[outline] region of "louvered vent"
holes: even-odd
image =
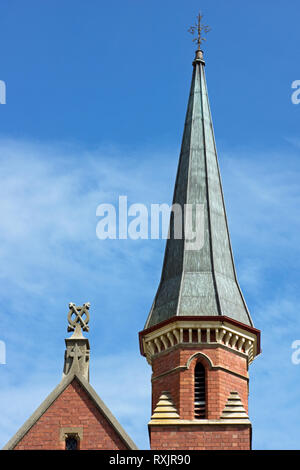
[[[205,382],[205,368],[201,363],[197,363],[195,369],[195,375],[194,398],[194,409],[195,419],[206,419],[206,402],[205,395],[206,397]]]

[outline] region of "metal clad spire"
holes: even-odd
[[[204,246],[197,250],[187,250],[185,239],[176,239],[172,237],[174,230],[172,216],[170,224],[170,237],[167,241],[160,284],[145,326],[146,329],[174,316],[209,316],[224,315],[248,325],[253,326],[251,318],[237,280],[232,251],[224,201],[206,82],[203,55],[200,49],[202,38],[201,33],[206,27],[200,25],[202,17],[199,13],[197,27],[198,35],[197,39],[198,47],[193,65],[193,73],[180,154],[173,199],[173,204],[180,204],[183,210],[185,204],[204,204]]]

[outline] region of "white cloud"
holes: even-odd
[[[103,202],[116,202],[120,195],[127,195],[129,203],[140,202],[145,204],[171,202],[178,154],[150,152],[141,154],[111,147],[88,150],[64,144],[49,145],[29,142],[18,142],[0,139],[0,171],[4,176],[1,187],[3,196],[0,201],[0,275],[1,285],[0,310],[2,329],[1,335],[7,345],[7,365],[1,366],[0,411],[2,415],[0,445],[5,443],[59,381],[62,368],[67,302],[91,301],[91,383],[139,447],[146,447],[148,441],[147,428],[151,394],[150,368],[145,359],[139,357],[137,333],[142,328],[154,296],[161,270],[164,242],[150,241],[115,240],[100,242],[96,237],[96,207]],[[280,380],[278,364],[283,367],[290,358],[290,345],[300,326],[297,317],[298,302],[297,281],[299,274],[299,186],[300,166],[296,155],[266,153],[251,155],[236,151],[222,157],[222,171],[230,231],[237,262],[238,274],[248,305],[250,300],[252,316],[262,330],[263,354],[252,367],[251,403],[255,404],[254,423],[257,427],[255,445],[261,448],[264,433],[269,432],[260,418],[266,412],[265,390],[277,386],[279,391],[268,400],[268,417],[280,406],[289,413],[297,410],[291,390],[298,384],[296,366],[288,365],[286,382]],[[284,412],[277,419],[284,426]],[[290,397],[289,406],[284,401],[285,394]],[[120,401],[120,382],[122,386],[122,397]]]
[[[168,168],[161,163],[162,173],[154,178],[156,160],[163,161],[162,156],[149,152],[149,157],[141,159],[137,153],[126,153],[110,148],[89,151],[64,145],[52,146],[36,143],[0,140],[0,168],[5,177],[2,183],[3,197],[0,202],[0,275],[2,288],[0,306],[3,338],[7,344],[7,364],[1,367],[0,405],[2,417],[0,447],[7,441],[55,386],[61,372],[63,357],[63,337],[66,333],[67,305],[69,301],[81,302],[92,300],[91,308],[92,384],[139,446],[147,448],[148,438],[146,424],[149,418],[150,394],[150,369],[145,359],[139,356],[137,335],[147,316],[150,304],[141,308],[139,295],[132,305],[130,291],[137,292],[141,282],[144,286],[140,298],[149,288],[149,269],[156,256],[161,256],[161,247],[156,243],[142,244],[137,241],[127,240],[120,244],[116,241],[99,241],[96,237],[96,208],[99,203],[117,201],[119,195],[126,194],[130,202],[162,202],[169,196],[166,184],[160,184]],[[115,351],[116,357],[107,356],[106,346]],[[134,350],[131,354],[124,355],[124,350]],[[122,383],[122,397],[118,394]],[[134,393],[130,384],[135,382]],[[146,184],[150,177],[154,183]],[[129,299],[125,306],[124,299]]]
[[[228,201],[229,217],[235,237],[241,238],[252,248],[259,249],[263,247],[267,254],[271,249],[272,257],[278,248],[288,249],[292,245],[298,252],[298,245],[297,240],[300,227],[299,213],[300,201],[299,183],[300,175],[300,162],[299,155],[291,153],[280,155],[271,152],[252,155],[237,152],[227,156],[223,166],[223,175],[226,200]]]
[[[158,245],[144,244],[142,250],[140,243],[129,241],[119,244],[115,241],[101,241],[96,238],[96,207],[103,202],[117,202],[119,195],[125,194],[134,202],[140,200],[144,202],[163,199],[166,195],[164,190],[165,185],[160,184],[167,167],[162,166],[162,172],[158,178],[154,178],[153,162],[161,159],[159,155],[149,153],[149,158],[139,159],[139,154],[125,153],[111,149],[99,149],[92,151],[62,145],[53,147],[42,144],[0,140],[0,164],[1,174],[6,175],[2,182],[2,197],[0,203],[1,224],[0,239],[0,279],[6,283],[6,293],[15,310],[24,311],[24,303],[19,304],[20,295],[51,299],[51,293],[57,290],[58,284],[68,282],[96,285],[109,283],[105,269],[118,270],[114,275],[114,284],[119,283],[123,268],[127,272],[131,264],[131,270],[140,270],[138,262],[151,260]],[[90,269],[98,262],[104,269]],[[116,259],[119,253],[119,261],[117,265],[111,261]],[[152,177],[153,184],[145,184]]]

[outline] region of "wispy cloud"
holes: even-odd
[[[115,241],[101,241],[96,238],[96,209],[98,204],[105,202],[117,203],[119,195],[126,194],[129,201],[135,202],[140,200],[144,202],[165,200],[167,195],[161,182],[164,177],[154,178],[155,163],[161,156],[149,153],[149,158],[139,160],[139,155],[135,153],[121,153],[114,149],[99,149],[88,152],[83,149],[60,146],[50,147],[44,144],[22,143],[11,141],[0,141],[0,164],[1,174],[6,175],[2,182],[2,192],[5,196],[0,201],[1,222],[0,245],[0,279],[5,280],[6,288],[2,294],[2,299],[11,304],[14,310],[26,316],[29,312],[24,306],[24,299],[33,296],[44,306],[44,299],[55,305],[60,294],[71,286],[71,291],[98,290],[101,284],[105,290],[114,279],[114,290],[130,269],[142,272],[141,261],[150,262],[158,244],[144,244],[141,250],[141,244],[129,240],[119,244]],[[163,171],[167,172],[167,166],[161,165]],[[153,180],[152,184],[145,184],[148,179]]]
[[[300,154],[288,151],[284,154],[262,152],[252,155],[244,152],[228,154],[222,167],[224,181],[226,185],[226,195],[229,201],[229,218],[233,226],[234,236],[242,239],[259,251],[262,246],[273,256],[275,249],[281,248],[288,249],[292,244],[298,250],[298,245],[296,241],[298,230],[300,224],[298,211],[300,200],[299,184],[300,176]]]
[[[0,268],[1,290],[0,308],[1,324],[0,339],[7,343],[7,365],[0,367],[0,397],[1,425],[0,446],[4,444],[54,387],[61,378],[68,301],[91,302],[91,383],[139,446],[146,448],[148,442],[147,427],[150,411],[150,366],[139,355],[137,332],[143,328],[159,279],[165,242],[152,240],[111,240],[101,241],[96,238],[96,207],[103,202],[117,203],[119,195],[128,195],[128,203],[141,202],[145,204],[171,202],[178,152],[122,149],[113,146],[91,150],[68,144],[50,144],[0,139],[0,169],[2,176],[2,197],[0,203]],[[250,410],[253,418],[255,447],[263,448],[269,427],[261,417],[275,415],[283,430],[287,428],[283,410],[290,416],[298,411],[293,390],[299,384],[297,369],[290,361],[292,340],[296,338],[300,325],[297,319],[299,264],[299,187],[300,165],[297,154],[288,150],[284,155],[265,152],[252,154],[236,151],[221,156],[221,165],[228,216],[239,279],[256,326],[262,328],[263,355],[251,367]],[[273,432],[269,448],[275,447],[279,436]],[[279,367],[284,368],[286,381],[280,380]],[[276,386],[279,393],[267,395]],[[122,400],[118,393],[122,383]]]
[[[261,449],[299,449],[298,426],[299,406],[295,391],[300,388],[299,366],[294,365],[291,360],[293,340],[300,338],[300,322],[298,314],[299,296],[299,243],[300,219],[299,215],[300,199],[300,155],[297,150],[287,147],[284,153],[268,152],[256,153],[252,155],[245,151],[229,153],[222,166],[226,199],[234,250],[237,260],[238,276],[252,314],[256,326],[262,330],[262,355],[256,359],[250,369],[250,415],[253,422],[253,447]]]
[[[115,371],[110,374],[105,369],[98,381],[106,385],[102,398],[110,403],[115,390],[119,390],[118,376],[125,387],[122,402],[112,399],[112,411],[119,410],[120,421],[125,420],[129,428],[136,429],[137,441],[145,447],[148,440],[146,426],[149,414],[141,416],[145,407],[145,399],[135,386],[135,396],[129,394],[131,379],[137,383],[142,377],[141,362],[147,375],[149,367],[139,355],[137,332],[142,328],[151,302],[135,295],[142,283],[144,295],[152,296],[151,283],[151,268],[156,257],[158,273],[164,241],[144,244],[139,241],[125,240],[120,243],[115,240],[100,241],[96,237],[96,207],[103,202],[117,203],[119,195],[126,194],[130,202],[161,202],[170,197],[163,180],[169,170],[167,163],[169,154],[162,156],[150,151],[142,160],[137,152],[121,151],[112,147],[90,151],[68,145],[49,146],[37,143],[0,140],[0,171],[3,176],[2,191],[5,196],[0,200],[1,226],[0,238],[1,318],[1,338],[7,342],[7,365],[2,367],[1,387],[3,412],[2,421],[8,435],[1,442],[7,441],[17,421],[20,425],[29,409],[31,413],[59,379],[57,364],[62,368],[63,350],[63,338],[66,327],[67,306],[69,301],[82,302],[91,301],[91,329],[92,357],[103,365],[114,360],[106,354],[112,349],[116,352]],[[52,380],[44,380],[48,387],[38,385],[44,370],[44,363]],[[157,161],[167,162],[160,165],[162,171],[158,177],[154,177]],[[128,410],[133,412],[142,419],[130,419]],[[16,406],[7,405],[12,392]],[[35,393],[28,394],[29,387],[35,387]],[[22,393],[27,393],[28,399],[22,400]],[[147,381],[148,396],[151,390]],[[22,403],[22,413],[17,403]],[[128,357],[122,360],[126,350]],[[144,434],[140,432],[144,425]]]

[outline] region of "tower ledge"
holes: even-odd
[[[220,346],[247,357],[248,366],[260,352],[260,331],[256,329],[225,316],[212,317],[208,316],[184,316],[180,317],[174,317],[155,326],[139,332],[141,354],[145,356],[150,365],[153,357],[180,345],[195,347],[196,346],[209,347]]]

